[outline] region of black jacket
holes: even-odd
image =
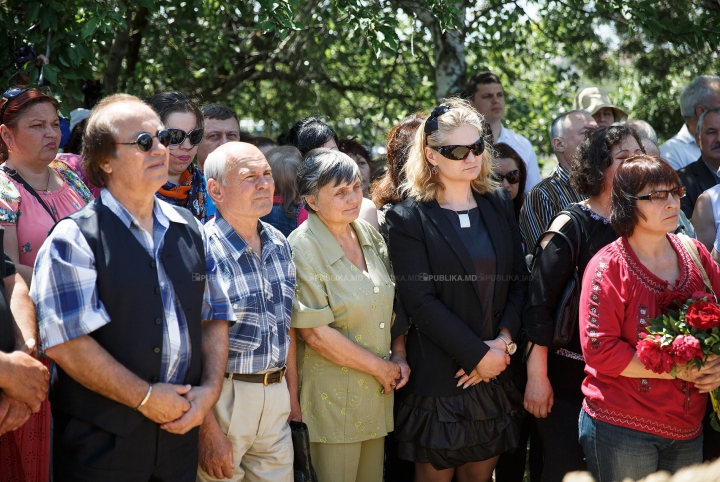
[[[413,393],[428,396],[449,396],[463,393],[462,388],[456,388],[455,372],[461,367],[468,373],[474,369],[489,349],[482,339],[494,338],[500,327],[507,327],[515,340],[520,329],[522,312],[527,288],[527,272],[511,198],[505,189],[500,188],[485,195],[474,193],[480,213],[489,232],[497,258],[492,327],[482,326],[480,297],[476,281],[456,281],[451,277],[475,275],[475,269],[469,253],[437,201],[424,203],[409,199],[393,207],[386,216],[390,242],[390,254],[401,301],[413,325],[408,336],[408,361],[413,371],[407,388]]]
[[[685,197],[681,199],[681,208],[688,218],[691,219],[697,198],[705,191],[716,185],[715,179],[707,166],[701,158],[696,161],[677,171],[681,184],[686,188],[687,192]]]

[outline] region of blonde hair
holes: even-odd
[[[441,146],[446,144],[446,139],[451,132],[461,126],[468,125],[476,128],[480,137],[485,143],[485,148],[481,157],[480,172],[477,178],[471,182],[471,188],[480,194],[484,194],[498,188],[499,184],[490,177],[493,165],[493,157],[490,144],[484,141],[484,137],[489,133],[482,115],[477,112],[466,100],[455,98],[443,100],[442,105],[448,106],[452,108],[437,118],[438,129],[429,135],[425,134],[424,123],[418,128],[408,155],[408,160],[404,167],[406,179],[399,188],[403,194],[418,201],[425,202],[436,199],[439,191],[446,189],[437,176],[431,173],[432,166],[428,161],[425,155],[425,146]]]

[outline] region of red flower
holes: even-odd
[[[665,290],[660,296],[658,302],[658,306],[661,312],[666,313],[670,309],[678,310],[687,299],[687,297],[685,294],[675,291]]]
[[[696,300],[698,300],[707,299],[709,295],[710,294],[704,291],[697,291],[692,294],[691,299]]]
[[[678,364],[682,363],[686,363],[692,360],[703,360],[703,353],[698,339],[691,335],[678,335],[673,341],[672,346],[675,356],[675,360]]]
[[[670,373],[674,365],[674,361],[669,347],[661,347],[660,343],[661,337],[658,335],[645,335],[642,339],[638,341],[636,350],[640,361],[644,364],[645,368],[659,374],[666,373]]]
[[[695,302],[690,305],[685,316],[687,323],[696,328],[702,330],[708,330],[718,326],[720,319],[720,309],[716,304],[707,302]]]

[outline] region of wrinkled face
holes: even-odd
[[[227,185],[223,186],[212,179],[213,198],[224,213],[232,213],[239,216],[257,218],[264,216],[271,212],[273,204],[274,182],[270,165],[260,151],[253,147],[251,152],[233,153],[228,153],[228,157],[225,178]],[[219,190],[220,196],[215,196],[215,189]]]
[[[359,177],[351,183],[342,182],[334,186],[332,182],[322,187],[316,195],[307,196],[306,200],[311,208],[315,210],[318,216],[322,219],[325,224],[348,224],[358,218],[363,196],[361,184],[361,180]]]
[[[505,102],[504,91],[502,85],[498,83],[493,83],[489,84],[477,84],[477,90],[472,101],[478,111],[484,116],[486,121],[491,122],[502,119],[505,111]]]
[[[183,173],[188,167],[193,160],[198,150],[198,146],[192,146],[187,136],[181,145],[177,146],[169,146],[170,152],[169,174],[172,176],[177,176]],[[174,128],[183,130],[187,134],[197,127],[195,115],[186,112],[169,114],[166,121],[166,129]]]
[[[39,163],[49,164],[56,156],[58,151],[61,135],[58,115],[52,104],[45,102],[32,105],[25,113],[20,116],[16,125],[12,130],[4,126],[0,129],[3,139],[10,150],[9,155],[11,162],[20,164]]]
[[[643,216],[638,216],[638,223],[634,232],[641,230],[658,234],[662,234],[674,231],[677,227],[680,208],[680,197],[669,194],[665,200],[638,200],[636,205],[638,210]],[[654,191],[671,189],[677,186],[664,185],[651,187],[647,186],[637,195],[640,196],[647,195]]]
[[[208,155],[218,147],[228,142],[233,142],[238,141],[240,135],[238,122],[232,117],[224,120],[216,119],[205,119],[205,128],[203,140],[198,147],[197,153],[198,157],[198,163],[201,168]]]
[[[643,154],[641,149],[634,137],[630,136],[621,142],[613,146],[610,151],[610,154],[612,158],[612,163],[604,172],[604,192],[609,196],[612,189],[612,185],[615,173],[620,164],[626,159],[633,156]]]
[[[702,130],[698,132],[698,144],[701,150],[703,159],[709,161],[720,162],[720,114],[714,113],[707,113],[703,122]]]
[[[598,127],[602,128],[611,126],[615,121],[614,112],[612,108],[608,107],[605,107],[600,109],[592,116],[597,123]]]
[[[450,183],[463,182],[471,182],[477,178],[481,171],[482,156],[475,156],[471,150],[464,160],[453,160],[443,156],[429,146],[425,146],[425,151],[426,157],[429,163],[436,167],[438,171],[437,175],[441,182],[446,186]],[[456,128],[447,135],[444,145],[469,145],[473,144],[479,140],[481,136],[477,129],[473,126],[469,125],[463,125]]]
[[[108,180],[107,184],[110,191],[131,190],[152,195],[168,181],[168,148],[164,146],[154,136],[152,148],[147,152],[141,152],[135,144],[126,145],[120,144],[116,145],[116,158],[110,157],[102,168],[106,173]],[[145,133],[155,136],[163,127],[154,111],[144,104],[136,102],[128,102],[110,105],[106,108],[111,124],[116,130],[115,141],[119,143],[134,143],[139,135]]]
[[[361,156],[358,156],[352,153],[348,153],[347,155],[356,162],[360,171],[361,179],[361,185],[363,193],[367,196],[369,191],[371,176],[371,170],[370,165],[367,159]]]
[[[516,170],[519,176],[519,169],[514,159],[510,158],[496,158],[494,164],[494,172],[503,176]],[[519,190],[519,182],[513,184],[509,183],[507,179],[503,177],[502,186],[510,193],[512,200],[517,197]]]
[[[593,117],[587,113],[575,112],[567,116],[565,120],[565,132],[562,138],[565,157],[569,159],[573,157],[580,144],[584,141],[588,130],[599,127]]]

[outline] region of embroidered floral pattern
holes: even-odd
[[[581,209],[589,214],[591,218],[598,221],[602,221],[605,224],[609,224],[610,222],[611,221],[593,211],[588,207],[581,203],[577,203],[577,204],[580,208]]]
[[[22,252],[27,253],[31,252],[32,250],[31,246],[29,242],[27,242],[21,247],[22,251]]]
[[[591,296],[592,302],[588,304],[589,310],[587,320],[589,323],[586,329],[586,335],[590,342],[590,348],[595,350],[599,349],[601,342],[598,338],[596,329],[599,325],[599,320],[600,312],[598,307],[600,304],[598,295],[601,291],[600,283],[603,281],[603,273],[607,270],[608,264],[605,260],[600,259],[592,281],[592,294]]]
[[[70,169],[64,168],[56,168],[56,170],[61,176],[70,186],[85,202],[85,203],[89,203],[92,199],[92,195],[87,187],[84,183],[76,173]]]
[[[630,272],[646,287],[659,295],[667,289],[667,282],[658,279],[647,270],[636,258],[625,238],[620,238],[611,245],[616,251],[627,265]],[[667,236],[674,249],[680,258],[680,267],[681,271],[679,280],[674,290],[679,292],[683,292],[687,291],[687,287],[690,280],[690,274],[689,267],[695,265],[677,236],[671,234]]]
[[[0,207],[0,223],[9,224],[17,224],[20,215],[20,211],[16,212],[6,208]]]

